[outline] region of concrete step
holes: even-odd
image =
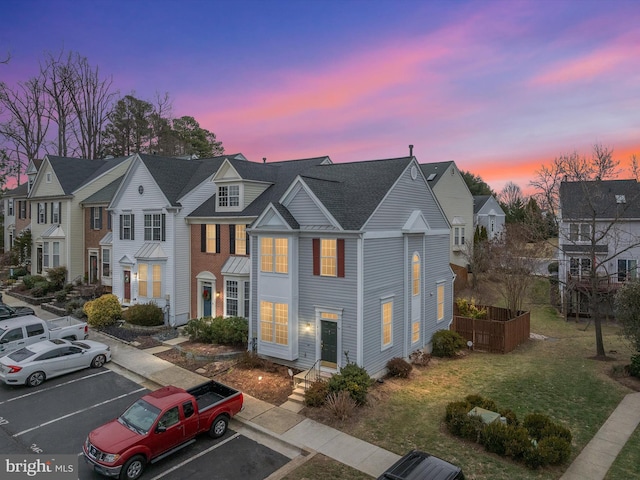
[[[297,403],[304,404],[305,392],[304,388],[298,387],[296,387],[293,391],[288,397],[289,401]]]

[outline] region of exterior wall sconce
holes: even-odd
[[[306,324],[305,330],[306,332],[310,332],[311,330],[311,325],[308,321]]]
[[[220,293],[218,290],[215,295],[217,299],[218,298],[220,297]]]

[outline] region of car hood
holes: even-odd
[[[109,453],[119,453],[124,451],[129,447],[140,441],[143,436],[135,432],[120,423],[116,419],[95,429],[89,435],[89,440],[95,447],[104,452]]]

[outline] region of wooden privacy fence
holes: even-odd
[[[451,330],[455,331],[467,340],[473,341],[473,349],[487,351],[491,353],[507,353],[513,350],[519,345],[529,339],[530,333],[530,312],[520,312],[515,318],[509,318],[509,311],[503,308],[490,306],[484,307],[488,309],[488,319],[476,319],[454,315]]]

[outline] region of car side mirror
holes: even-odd
[[[157,434],[158,433],[162,433],[166,431],[167,430],[166,426],[160,425],[158,425],[155,430]]]

